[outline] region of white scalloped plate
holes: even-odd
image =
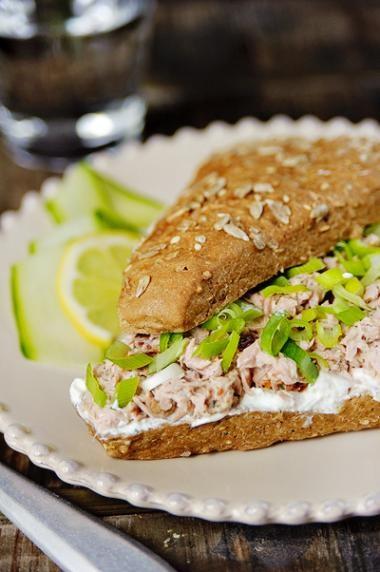
[[[315,521],[334,521],[350,515],[371,515],[380,513],[380,431],[368,431],[280,445],[254,452],[234,452],[162,461],[119,461],[108,458],[100,445],[88,436],[86,429],[69,404],[68,387],[75,372],[55,367],[44,366],[23,359],[19,352],[11,311],[8,288],[8,268],[10,263],[24,255],[28,241],[49,226],[38,193],[28,193],[18,213],[6,213],[1,217],[0,258],[2,272],[0,278],[0,402],[0,429],[11,447],[26,454],[35,464],[55,471],[61,479],[69,483],[85,486],[103,495],[127,500],[136,505],[162,509],[178,515],[190,515],[212,520],[226,520],[255,524],[272,522],[294,524]],[[101,154],[93,160],[98,167],[148,194],[170,201],[190,177],[197,164],[213,150],[247,138],[294,134],[309,136],[330,136],[353,133],[380,138],[380,127],[369,119],[355,126],[340,117],[324,124],[313,118],[307,117],[295,122],[283,117],[277,117],[265,124],[251,119],[243,119],[235,127],[216,122],[203,131],[185,128],[171,137],[154,136],[145,144],[126,145],[112,154]],[[44,185],[43,193],[54,193],[55,182],[51,180]],[[49,320],[49,316],[41,316],[41,322]]]

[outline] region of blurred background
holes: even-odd
[[[296,117],[306,114],[314,114],[324,119],[341,114],[355,121],[365,117],[380,117],[380,2],[375,0],[162,0],[158,4],[150,65],[146,79],[146,90],[151,107],[147,125],[148,131],[164,131],[170,133],[180,124],[189,124],[201,127],[215,119],[234,121],[245,115],[252,115],[265,120],[277,112]]]
[[[153,2],[124,0],[0,0],[0,10],[26,10],[25,21],[38,5],[39,28],[26,42],[18,37],[16,46],[10,41],[11,28],[3,16],[0,26],[0,97],[8,114],[9,107],[16,106],[16,114],[59,116],[61,108],[80,114],[90,110],[86,118],[92,120],[96,105],[108,105],[112,112],[99,122],[86,122],[84,131],[93,135],[100,126],[109,129],[107,122],[111,116],[114,141],[124,136],[145,138],[156,132],[170,134],[183,125],[203,127],[215,119],[233,122],[248,114],[264,120],[279,112],[295,117],[313,113],[323,119],[342,114],[355,121],[365,117],[380,117],[380,3],[376,0],[198,0],[157,0],[152,21]],[[9,145],[0,144],[0,208],[6,189],[17,187],[7,205],[17,206],[19,200],[13,196],[32,183],[36,187],[46,171],[31,173],[15,168],[10,156]],[[46,41],[46,21],[56,23],[71,16],[74,4],[79,21],[71,23],[70,33],[75,39],[62,41],[56,28]],[[96,15],[94,27],[87,29],[88,10],[97,3],[108,6],[109,26],[103,12]],[[47,147],[54,154],[57,139],[64,146],[65,130],[59,122],[54,124],[54,144],[49,140]],[[136,10],[113,21],[115,3]],[[85,153],[110,141],[102,135],[86,148]],[[69,142],[74,155],[84,151]],[[18,22],[12,19],[18,34],[24,33]],[[68,155],[67,148],[57,150],[58,155]]]

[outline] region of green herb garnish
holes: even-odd
[[[341,327],[339,323],[330,325],[331,324],[326,324],[321,321],[317,321],[316,326],[317,339],[324,347],[328,348],[332,348],[336,346],[342,333]]]
[[[230,335],[226,346],[223,352],[222,357],[222,369],[224,373],[228,372],[238,348],[240,336],[236,331],[232,331]]]
[[[105,357],[123,369],[129,370],[133,370],[138,369],[144,367],[148,365],[153,361],[152,357],[144,353],[129,354],[130,349],[127,345],[120,341],[116,339],[106,351]]]
[[[158,372],[177,360],[183,353],[187,344],[188,340],[183,338],[181,334],[181,338],[176,340],[175,342],[168,347],[165,351],[158,354],[153,358],[149,366],[148,372],[151,374]]]
[[[116,386],[115,396],[119,407],[122,408],[126,407],[133,398],[136,392],[137,388],[139,384],[139,377],[135,376],[133,377],[127,378],[120,381]]]
[[[86,370],[86,387],[92,396],[95,403],[99,406],[103,408],[105,407],[107,400],[107,396],[105,392],[101,387],[98,381],[93,372],[93,366],[89,363]]]
[[[260,341],[261,349],[270,355],[277,356],[288,339],[290,332],[290,324],[285,313],[281,312],[282,313],[275,313],[270,317],[261,334]]]
[[[269,297],[275,294],[284,295],[296,293],[310,291],[307,287],[301,284],[293,285],[280,286],[273,284],[266,287],[262,290],[260,292],[265,298]]]
[[[285,344],[282,349],[282,353],[287,357],[293,360],[297,365],[297,367],[301,374],[304,379],[309,383],[315,382],[319,374],[319,370],[317,366],[314,362],[311,356],[293,341],[289,339]]]
[[[287,274],[290,278],[300,274],[310,274],[317,271],[324,269],[326,265],[320,258],[313,257],[308,260],[305,264],[298,266],[293,267],[288,270]]]

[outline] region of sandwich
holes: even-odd
[[[344,138],[312,140],[293,138],[247,142],[211,156],[199,169],[191,183],[137,249],[125,271],[119,305],[121,336],[112,343],[102,364],[87,366],[86,379],[75,379],[70,390],[72,404],[110,456],[123,459],[162,459],[221,451],[257,449],[281,442],[380,427],[380,143],[367,138]]]

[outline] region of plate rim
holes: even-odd
[[[53,447],[36,441],[31,428],[22,426],[22,422],[13,418],[10,410],[5,403],[0,403],[0,430],[4,435],[6,443],[13,449],[26,455],[32,463],[42,468],[52,470],[62,481],[74,485],[84,486],[97,493],[107,497],[120,499],[140,507],[164,510],[174,515],[196,517],[211,521],[227,521],[254,525],[275,524],[287,524],[292,525],[316,522],[334,522],[351,516],[372,516],[380,514],[380,488],[362,497],[347,501],[338,498],[327,499],[323,502],[296,501],[285,504],[277,504],[262,500],[246,503],[229,501],[219,498],[200,499],[177,491],[166,494],[142,483],[134,483],[126,482],[111,473],[89,470],[80,462],[60,456]],[[342,117],[336,117],[324,122],[313,116],[308,115],[295,120],[283,115],[276,115],[266,122],[252,117],[246,117],[233,124],[215,120],[205,128],[182,127],[172,135],[153,135],[144,142],[128,142],[121,145],[113,153],[135,152],[163,142],[172,142],[179,138],[191,135],[200,137],[206,133],[217,133],[221,130],[233,132],[247,125],[257,129],[259,135],[276,133],[285,135],[292,131],[328,135],[342,133],[380,137],[380,124],[372,119],[365,119],[355,124]],[[42,183],[40,194],[30,190],[23,196],[20,208],[16,211],[6,211],[0,215],[0,236],[5,234],[18,223],[21,214],[40,205],[43,199],[53,193],[56,186],[57,177],[50,177]],[[101,164],[108,152],[101,152],[93,156],[94,165]]]

